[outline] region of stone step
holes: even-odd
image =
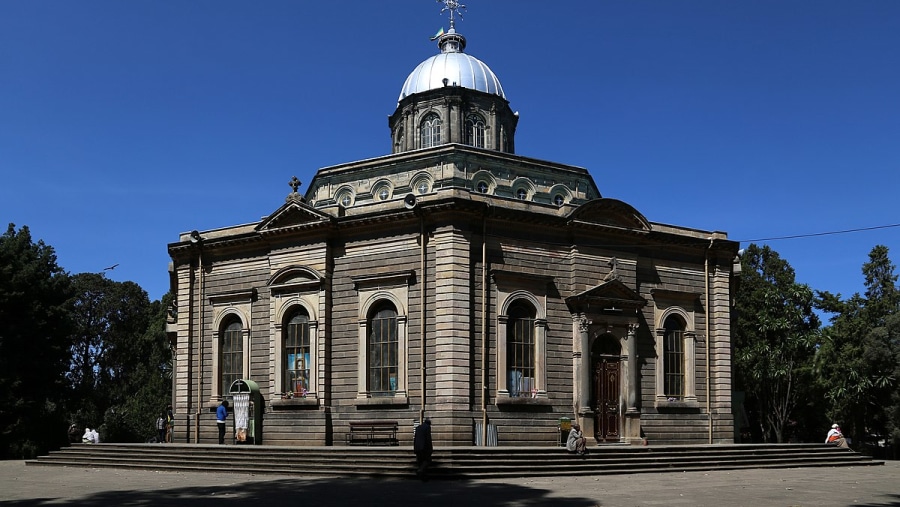
[[[593,448],[583,457],[572,455],[561,448],[461,447],[439,448],[435,450],[430,475],[436,478],[492,478],[614,474],[671,471],[691,471],[757,468],[830,467],[884,464],[853,451],[820,444],[743,444],[738,445],[682,446],[601,446]],[[411,477],[415,469],[415,460],[411,447],[289,447],[267,446],[224,446],[199,444],[76,444],[25,463],[35,466],[56,466],[293,475],[396,477]]]

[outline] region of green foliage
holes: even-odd
[[[869,260],[862,268],[866,289],[864,297],[856,294],[844,302],[839,296],[824,292],[818,295],[818,307],[834,315],[817,357],[818,380],[824,391],[828,403],[827,412],[831,419],[841,422],[844,431],[858,441],[868,434],[885,435],[896,432],[900,438],[900,412],[897,393],[900,363],[900,293],[896,285],[895,267],[889,260],[887,247],[878,245],[869,253]]]
[[[30,458],[65,444],[68,424],[73,423],[82,428],[99,426],[104,441],[143,441],[154,432],[155,417],[170,402],[172,358],[165,332],[166,308],[171,297],[151,303],[145,292],[134,282],[114,282],[100,274],[86,273],[71,276],[58,266],[54,250],[40,241],[34,244],[27,226],[18,230],[12,223],[0,238],[0,458]]]
[[[813,311],[813,292],[808,286],[796,283],[793,268],[768,246],[760,247],[751,243],[742,256],[742,271],[736,295],[736,316],[733,327],[735,373],[736,387],[746,392],[746,403],[763,441],[785,441],[788,429],[797,433],[796,411],[799,403],[809,397],[811,388],[812,362],[820,323]]]
[[[145,441],[148,437],[155,434],[155,418],[171,400],[171,355],[165,332],[166,314],[165,310],[172,297],[167,295],[162,302],[156,301],[150,304],[148,311],[150,321],[140,338],[129,343],[129,347],[120,350],[132,361],[121,361],[127,371],[127,381],[121,383],[115,397],[117,401],[105,414],[104,423],[108,441],[135,442]]]
[[[144,290],[132,282],[114,282],[99,274],[83,273],[73,277],[75,294],[70,303],[73,324],[72,357],[71,366],[67,376],[72,390],[72,412],[78,414],[78,422],[85,426],[100,425],[102,438],[108,442],[142,442],[153,433],[153,422],[157,414],[169,401],[170,385],[167,377],[171,359],[165,332],[165,306],[159,302],[150,303]]]
[[[40,241],[34,244],[27,226],[18,230],[10,223],[7,230],[0,238],[0,458],[31,457],[62,443],[67,427],[60,402],[63,396],[63,386],[60,380],[66,370],[68,322],[65,303],[71,292],[69,276],[58,266],[53,249]]]

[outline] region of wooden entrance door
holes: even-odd
[[[595,360],[593,372],[593,389],[594,395],[593,406],[595,417],[595,436],[598,442],[613,441],[618,441],[620,436],[619,422],[620,390],[620,363],[619,356],[611,356],[603,355]]]

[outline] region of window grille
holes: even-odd
[[[374,396],[383,395],[390,395],[398,390],[398,381],[399,363],[398,352],[399,348],[397,314],[393,307],[383,307],[371,317],[368,327],[369,332],[368,343],[368,360],[369,382],[368,391]]]
[[[302,395],[309,391],[310,365],[310,333],[309,318],[305,312],[297,312],[290,320],[284,331],[284,363],[285,367],[283,392],[291,392],[295,394]]]
[[[664,351],[664,389],[666,397],[680,399],[684,398],[684,377],[685,373],[684,358],[684,330],[678,321],[674,317],[670,317],[665,320]]]
[[[480,148],[485,148],[486,144],[486,128],[484,120],[480,115],[469,115],[466,119],[466,143],[469,145]]]
[[[535,316],[533,310],[520,305],[512,308],[509,312],[509,320],[507,326],[507,387],[510,397],[531,396],[532,390],[538,388],[535,384]]]
[[[421,125],[421,147],[424,148],[435,146],[441,144],[441,127],[442,123],[439,117],[435,114],[431,114],[424,119]]]
[[[240,322],[232,322],[222,331],[221,342],[221,393],[228,393],[233,382],[243,377],[243,339],[242,326]]]

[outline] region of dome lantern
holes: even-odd
[[[484,62],[464,52],[467,44],[465,37],[456,31],[454,14],[461,18],[460,10],[466,8],[456,0],[437,0],[445,4],[441,12],[450,11],[450,26],[446,33],[442,29],[430,40],[436,40],[440,53],[423,61],[407,77],[401,90],[396,111],[389,119],[394,153],[449,143],[468,144],[477,147],[513,153],[515,127],[519,117],[511,111],[503,89],[497,76]]]

